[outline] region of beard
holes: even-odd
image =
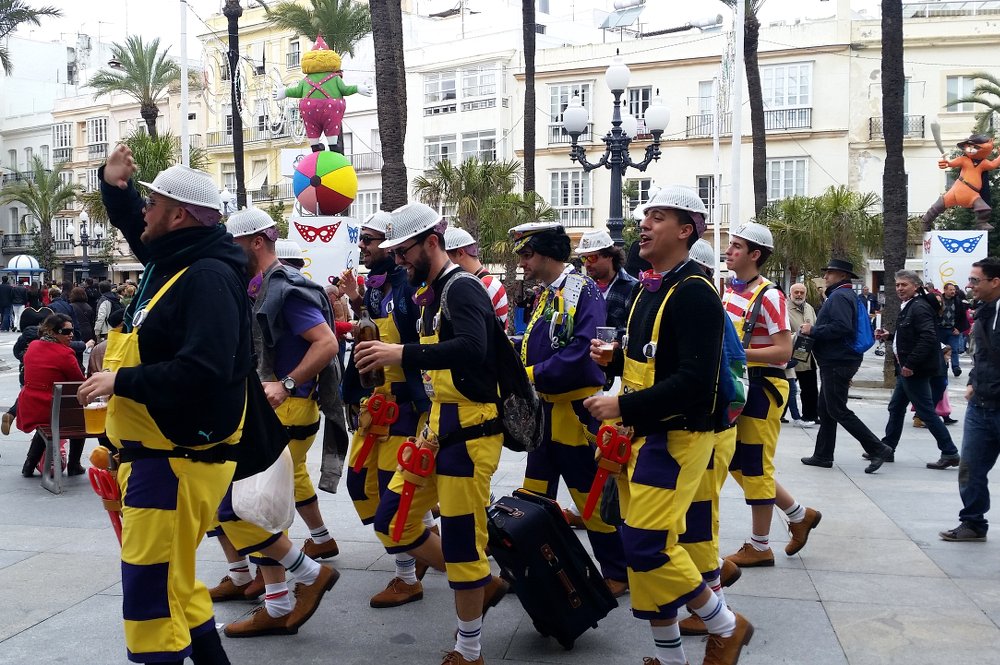
[[[420,253],[411,263],[408,272],[408,280],[411,286],[418,287],[427,282],[429,276],[430,266],[430,261],[422,247]]]

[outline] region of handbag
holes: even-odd
[[[246,379],[247,389],[246,408],[241,438],[236,447],[237,464],[233,481],[241,480],[257,474],[269,468],[287,446],[290,439],[286,430],[268,401],[261,382],[255,370],[250,372]]]

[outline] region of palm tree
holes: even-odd
[[[339,53],[346,53],[353,56],[355,44],[372,31],[372,21],[368,6],[348,0],[309,0],[312,9],[304,7],[298,2],[287,0],[278,3],[273,9],[258,0],[265,9],[269,20],[277,27],[294,31],[298,35],[314,40],[318,35],[322,35],[330,48]]]
[[[397,0],[369,0],[372,23],[372,29],[375,57],[377,111],[383,160],[382,174],[382,209],[391,211],[405,204],[408,198],[408,177],[403,157],[406,128],[406,77],[403,48],[401,3]]]
[[[1000,77],[986,72],[978,72],[971,75],[977,82],[971,95],[962,97],[947,103],[945,107],[953,107],[965,103],[971,103],[986,106],[985,110],[976,114],[975,133],[983,133],[992,128],[994,114],[1000,114]]]
[[[535,81],[535,53],[536,37],[535,14],[535,0],[522,0],[522,30],[525,67],[525,81],[523,123],[524,139],[523,151],[524,171],[524,191],[529,192],[535,190],[535,158],[536,104]]]
[[[27,5],[21,0],[0,0],[0,45],[0,65],[3,69],[4,73],[8,75],[12,72],[13,66],[7,46],[7,36],[23,25],[28,24],[37,26],[41,23],[40,19],[44,16],[58,17],[62,15],[59,9],[51,6],[47,6],[35,9]]]
[[[51,273],[55,265],[54,241],[52,231],[52,222],[59,211],[65,210],[76,197],[80,187],[75,184],[63,181],[60,175],[64,165],[58,162],[50,171],[39,157],[33,157],[30,171],[24,173],[16,171],[17,179],[0,190],[0,204],[19,203],[25,207],[27,211],[22,220],[32,217],[38,222],[39,228],[38,240],[33,250],[40,264]]]
[[[88,84],[96,90],[95,99],[118,92],[127,94],[139,103],[141,116],[145,122],[150,136],[156,137],[156,119],[159,114],[158,103],[170,85],[179,80],[181,68],[174,62],[167,59],[168,48],[160,52],[158,37],[147,43],[139,36],[129,36],[124,45],[116,43],[112,45],[112,55],[121,65],[120,69],[102,70],[92,77]]]
[[[457,166],[446,160],[438,162],[426,175],[419,176],[413,180],[414,194],[429,205],[454,208],[458,226],[466,230],[475,238],[479,237],[480,214],[482,205],[491,197],[510,193],[516,187],[522,165],[516,160],[499,162],[481,161],[470,157]]]

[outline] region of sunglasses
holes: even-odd
[[[64,328],[54,331],[58,334],[63,335],[71,335],[74,333],[74,329],[70,328]]]
[[[155,198],[151,197],[146,197],[143,202],[145,208],[152,208],[158,205],[162,205],[166,207],[170,207],[171,206],[166,206],[165,202]]]
[[[417,241],[405,248],[399,248],[390,250],[393,255],[397,258],[404,259],[407,253],[415,247],[422,244],[422,241]]]
[[[590,255],[584,255],[580,257],[583,263],[595,263],[602,257],[598,254],[592,254]]]
[[[374,242],[379,242],[385,240],[385,236],[379,237],[366,234],[362,234],[359,238],[361,244],[368,245]]]

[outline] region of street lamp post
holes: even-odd
[[[629,153],[629,145],[636,132],[637,121],[628,111],[623,118],[621,110],[621,98],[628,86],[630,71],[620,56],[616,56],[606,72],[605,79],[614,96],[614,106],[611,130],[603,138],[606,148],[604,154],[597,163],[587,161],[585,148],[578,143],[579,136],[586,130],[589,121],[588,112],[583,106],[579,96],[574,96],[563,113],[563,127],[571,137],[570,160],[579,163],[586,173],[602,166],[611,170],[610,211],[606,226],[616,245],[623,246],[622,178],[629,167],[644,172],[650,163],[660,157],[660,139],[669,122],[670,114],[659,95],[654,97],[645,112],[646,129],[653,137],[652,143],[647,145],[644,160],[634,163]]]
[[[244,179],[244,150],[242,112],[241,104],[243,99],[241,87],[246,85],[245,81],[240,80],[238,22],[243,12],[239,0],[226,0],[223,9],[223,14],[227,18],[228,32],[228,47],[227,60],[229,65],[232,118],[234,168],[236,181],[236,195],[239,209],[247,206],[247,196]]]
[[[91,237],[88,232],[89,215],[85,211],[81,211],[79,218],[79,241],[74,241],[74,237],[76,230],[71,223],[67,225],[66,233],[72,246],[77,247],[81,247],[83,253],[82,258],[81,279],[86,279],[89,275],[89,250]],[[98,244],[102,240],[102,234],[100,229],[95,227],[94,237]]]

